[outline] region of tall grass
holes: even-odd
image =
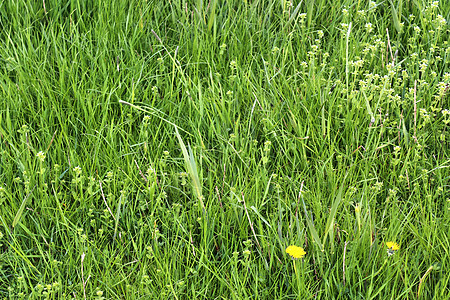
[[[410,1],[391,2],[339,1],[132,1],[5,1],[0,4],[0,98],[0,297],[7,299],[154,299],[313,299],[446,299],[449,291],[450,150],[449,145],[449,30],[450,6],[448,2]],[[303,247],[307,255],[295,261],[284,251],[289,244]],[[390,240],[400,246],[395,251],[385,246]]]

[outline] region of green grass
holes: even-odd
[[[112,1],[2,1],[0,9],[0,299],[297,299],[448,299],[450,291],[450,152],[449,29],[450,3],[418,0],[368,2],[364,1],[201,1],[160,0]],[[284,250],[291,244],[305,248],[305,257],[294,261]],[[388,256],[388,241],[399,243],[400,249]]]

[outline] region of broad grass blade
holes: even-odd
[[[19,221],[21,217],[26,204],[29,197],[35,189],[36,185],[35,185],[28,195],[24,198],[15,217],[13,221],[12,227],[14,228],[17,224]]]

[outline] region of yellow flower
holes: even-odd
[[[388,248],[394,251],[396,251],[400,249],[399,245],[397,243],[390,241],[392,242],[387,242],[386,245]]]
[[[288,253],[291,257],[295,259],[302,258],[304,257],[306,253],[302,247],[300,247],[293,245],[291,245],[286,248],[286,253]]]
[[[388,248],[388,250],[387,251],[389,256],[393,255],[395,252],[396,251],[400,249],[400,247],[397,243],[390,241],[391,242],[387,242],[386,245]]]

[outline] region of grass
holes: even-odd
[[[0,299],[349,299],[448,299],[450,283],[450,190],[449,31],[450,3],[418,0],[393,2],[339,1],[166,1],[3,1],[0,5],[1,38],[0,51]],[[306,256],[293,261],[285,250],[290,244],[304,248]],[[396,242],[400,248],[393,252],[385,243]]]

